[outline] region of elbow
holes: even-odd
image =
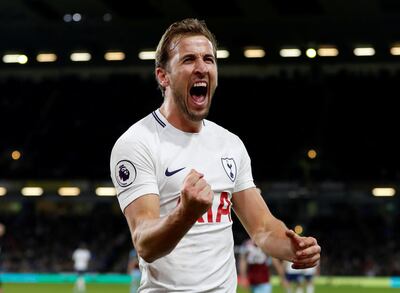
[[[160,257],[156,255],[157,251],[148,243],[141,241],[140,233],[136,232],[132,234],[132,237],[133,243],[139,257],[148,263],[152,263],[153,262],[159,258]]]
[[[148,263],[151,263],[164,256],[170,253],[172,251],[164,251],[159,247],[152,245],[149,243],[138,241],[134,241],[134,245],[136,248],[138,256],[142,259]]]
[[[136,229],[132,234],[132,239],[134,246],[136,249],[137,253],[140,258],[148,263],[152,263],[158,259],[167,255],[173,250],[173,247],[163,245],[163,241],[156,241],[151,237],[146,237],[142,234],[140,229]]]
[[[142,250],[138,250],[138,254],[142,259],[148,263],[151,263],[158,259],[155,254],[150,251],[143,249]]]
[[[161,253],[157,250],[146,249],[142,248],[143,249],[138,249],[138,254],[142,259],[148,263],[151,263],[164,256],[170,253],[170,251],[166,253],[163,254]]]
[[[153,256],[146,254],[139,254],[139,255],[145,262],[150,263],[155,262],[153,261],[157,260],[157,258]]]

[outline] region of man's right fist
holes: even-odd
[[[204,214],[211,207],[213,200],[213,192],[210,186],[204,178],[204,175],[192,169],[184,179],[183,186],[181,192],[181,202],[185,215],[193,218],[195,221]]]

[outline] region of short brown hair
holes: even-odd
[[[192,18],[188,18],[183,20],[176,22],[170,25],[161,38],[158,45],[156,50],[155,61],[155,68],[166,68],[168,64],[169,58],[170,46],[173,40],[179,37],[185,36],[196,35],[200,35],[204,36],[212,43],[215,57],[216,57],[217,47],[217,43],[215,37],[207,27],[205,21]],[[165,90],[159,83],[159,87],[164,95]]]

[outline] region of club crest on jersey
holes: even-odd
[[[133,163],[127,160],[122,160],[117,163],[117,164],[115,168],[115,177],[118,184],[122,187],[126,187],[132,184],[136,178],[137,173]]]
[[[221,161],[224,169],[229,178],[232,182],[234,182],[236,178],[237,172],[236,164],[233,158],[221,158]]]

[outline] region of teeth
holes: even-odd
[[[207,86],[206,82],[197,82],[192,86],[197,87],[207,87]]]

